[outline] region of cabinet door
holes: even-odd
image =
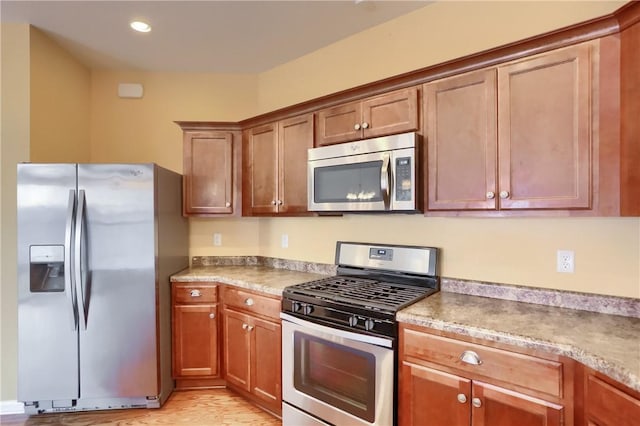
[[[281,327],[279,323],[252,318],[251,341],[251,392],[257,397],[264,401],[274,410],[279,411],[281,403]]]
[[[384,95],[364,100],[362,106],[362,121],[361,125],[363,130],[362,136],[365,138],[370,138],[398,133],[408,132],[418,130],[419,126],[418,95],[418,88],[411,88],[392,92]]]
[[[586,401],[585,405],[588,424],[602,426],[630,426],[637,425],[640,418],[640,400],[618,389],[594,376],[590,375],[587,377],[586,392]]]
[[[244,170],[243,191],[243,207],[245,215],[272,213],[277,212],[277,152],[278,144],[276,123],[273,123],[245,131],[243,141]]]
[[[461,377],[404,361],[401,367],[401,376],[399,394],[399,426],[469,426],[471,411],[469,402],[471,394],[471,381]]]
[[[278,213],[296,213],[307,212],[307,150],[313,147],[313,114],[308,114],[280,121],[278,132],[279,139],[278,156],[279,175],[278,192]]]
[[[183,147],[184,151],[184,191],[183,210],[185,215],[233,213],[233,138],[230,132],[188,132],[184,133]]]
[[[316,146],[327,145],[346,142],[361,139],[362,135],[361,126],[362,122],[362,105],[360,101],[357,101],[318,111],[317,117],[318,121],[317,126],[315,142]]]
[[[249,316],[228,309],[224,309],[224,342],[225,340],[224,350],[225,378],[228,383],[235,385],[246,391],[250,391],[250,336],[248,328],[249,324]]]
[[[500,209],[590,209],[591,201],[591,75],[590,49],[588,45],[579,45],[531,59],[498,68],[498,99],[499,111],[498,130]]]
[[[173,312],[173,374],[174,378],[180,377],[185,378],[200,376],[215,377],[219,376],[218,333],[217,305],[174,305]]]
[[[495,69],[473,72],[424,85],[427,156],[427,210],[488,209],[496,209],[497,139],[497,106],[496,73]]]
[[[512,426],[516,424],[520,426],[559,426],[564,424],[563,417],[563,407],[559,405],[525,395],[520,393],[477,381],[473,381],[472,389],[472,426]]]

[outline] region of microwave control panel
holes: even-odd
[[[411,157],[402,157],[400,158],[396,158],[395,170],[396,174],[395,185],[395,201],[412,201],[412,170]]]

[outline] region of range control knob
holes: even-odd
[[[365,329],[368,331],[372,330],[374,328],[375,324],[373,320],[371,319],[367,319],[365,322]]]
[[[305,304],[304,306],[303,304],[303,313],[304,315],[308,315],[312,313],[313,311],[313,306]]]
[[[358,323],[358,318],[354,315],[355,316],[350,316],[348,321],[350,326],[353,327],[355,327]]]
[[[291,308],[293,312],[298,312],[300,311],[302,307],[300,303],[295,301],[294,300],[291,304]]]

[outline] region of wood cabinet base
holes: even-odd
[[[206,379],[199,378],[195,379],[176,379],[175,386],[175,390],[187,390],[202,389],[221,388],[225,388],[226,384],[224,380],[220,378]]]
[[[227,384],[227,388],[237,393],[255,405],[275,416],[281,419],[282,413],[282,405],[281,400],[276,401],[273,403],[268,403],[268,402],[241,388],[231,384]]]

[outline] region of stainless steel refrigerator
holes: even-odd
[[[18,245],[18,400],[24,403],[26,413],[141,407],[159,408],[172,391],[171,362],[170,275],[188,266],[188,223],[181,213],[181,175],[152,164],[19,164],[17,169]]]

